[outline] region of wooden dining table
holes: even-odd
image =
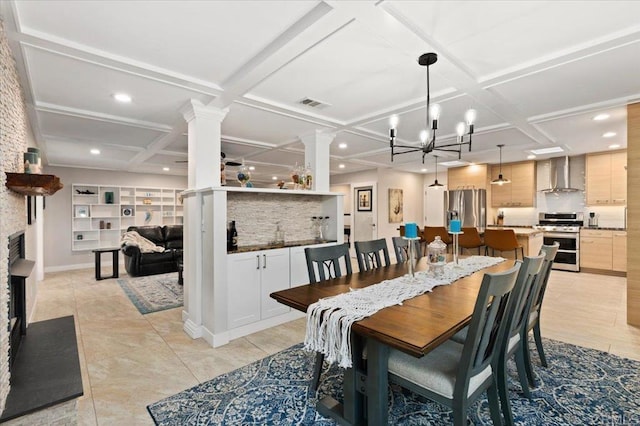
[[[416,357],[422,357],[455,334],[469,323],[484,274],[505,271],[514,265],[514,260],[508,260],[462,278],[449,285],[438,286],[431,292],[406,300],[402,304],[385,308],[366,318],[353,324],[351,332],[353,366],[344,370],[342,404],[329,396],[318,401],[317,410],[321,415],[335,419],[339,424],[358,425],[386,425],[388,421],[388,377],[387,362],[390,348],[397,349]],[[348,292],[352,289],[362,288],[407,274],[409,264],[401,263],[320,282],[271,293],[271,297],[283,304],[303,312],[320,299]],[[425,257],[416,264],[416,271],[429,269]],[[367,361],[362,360],[362,352],[366,344]]]

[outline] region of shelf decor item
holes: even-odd
[[[24,164],[24,172],[28,174],[40,174],[41,170],[38,164],[38,155],[32,152],[28,152],[23,154]]]
[[[114,204],[114,192],[105,192],[105,204]]]
[[[243,163],[239,168],[237,174],[237,179],[241,186],[242,187],[247,187],[247,183],[249,182],[251,178],[251,174],[249,168]]]
[[[150,198],[147,198],[143,199],[143,204],[147,205],[151,205],[152,203],[151,199]]]
[[[75,217],[78,218],[85,218],[89,217],[89,211],[88,206],[75,206]]]
[[[134,211],[130,208],[123,208],[122,211],[122,216],[128,217],[132,216],[133,212]]]

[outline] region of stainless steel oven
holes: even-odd
[[[579,232],[565,232],[545,231],[543,234],[543,240],[545,245],[552,245],[556,242],[558,242],[560,246],[553,264],[553,269],[565,270],[579,272],[580,258],[579,244],[580,246]]]
[[[560,246],[553,265],[553,269],[564,270],[578,272],[580,263],[580,244],[579,231],[583,223],[583,212],[571,212],[569,213],[539,213],[539,222],[536,228],[543,230],[543,240],[545,245],[551,245],[558,241]]]

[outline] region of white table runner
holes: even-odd
[[[326,360],[330,363],[338,362],[340,367],[347,368],[352,367],[351,354],[350,329],[353,323],[370,316],[383,308],[395,305],[401,305],[403,301],[431,291],[435,286],[446,285],[480,270],[497,264],[507,259],[499,257],[473,256],[459,260],[458,266],[452,263],[445,265],[443,274],[437,277],[427,271],[416,272],[414,277],[407,275],[366,287],[328,298],[321,299],[308,307],[307,314],[307,325],[305,341],[305,349],[323,353]]]

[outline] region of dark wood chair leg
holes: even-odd
[[[494,379],[494,383],[487,389],[487,395],[491,417],[494,425],[501,425],[503,424],[500,407],[500,403],[498,393],[498,387]]]
[[[508,391],[507,370],[506,361],[501,356],[500,364],[498,367],[497,375],[498,391],[501,407],[502,405],[502,412],[505,419],[505,423],[508,425],[513,425],[513,419],[512,412],[509,399]]]
[[[529,389],[528,378],[526,363],[524,356],[524,347],[521,346],[515,353],[515,358],[517,366],[517,370],[523,394],[527,399],[531,399],[531,394]]]
[[[313,391],[317,391],[319,384],[321,372],[323,366],[324,358],[324,354],[320,353],[321,352],[316,352],[314,368],[312,379],[311,387]]]
[[[540,359],[542,366],[546,368],[548,365],[544,352],[541,339],[541,335],[539,317],[538,320],[534,326],[533,330],[534,332],[534,338]]]
[[[531,356],[529,344],[528,339],[528,333],[527,333],[523,342],[522,341],[523,347],[523,355],[525,362],[525,366],[527,369],[527,374],[529,382],[530,387],[533,388],[537,387],[537,385],[533,372],[531,360]]]

